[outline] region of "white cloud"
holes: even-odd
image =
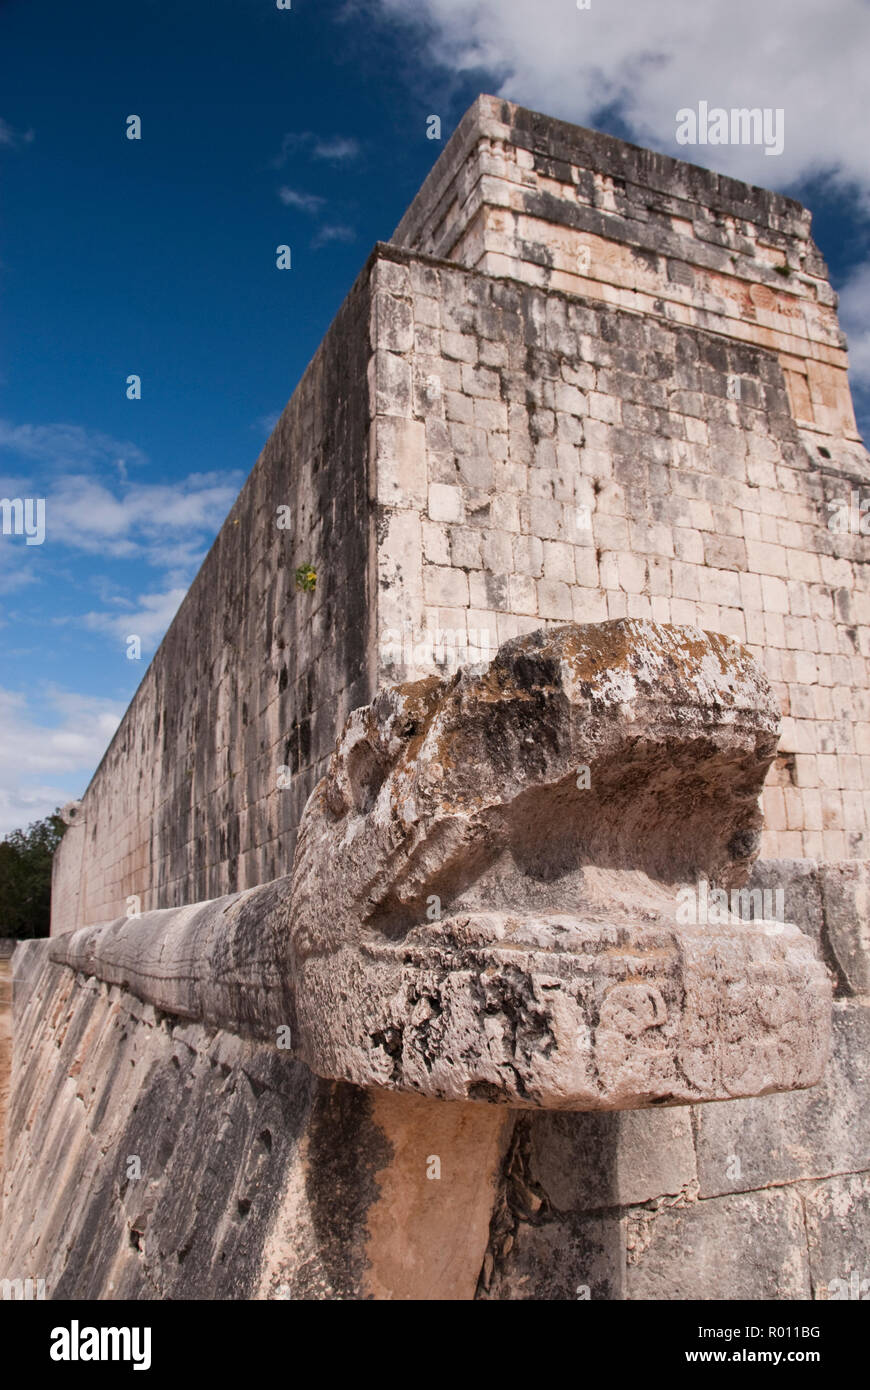
[[[309,131],[288,133],[283,136],[279,155],[273,162],[273,167],[282,168],[292,153],[301,152],[310,158],[336,164],[345,163],[358,157],[360,150],[359,141],[353,137],[341,136],[325,137]]]
[[[667,5],[627,0],[594,0],[587,11],[566,0],[372,0],[383,16],[408,22],[426,56],[452,71],[482,70],[492,75],[496,94],[577,123],[591,125],[608,108],[615,109],[636,140],[762,185],[784,188],[824,171],[870,198],[870,163],[867,158],[867,68],[870,57],[870,6],[863,0],[728,0],[727,4],[699,4],[697,0],[668,0]],[[760,146],[678,146],[674,140],[676,112],[704,100],[715,106],[784,108],[786,145],[781,156],[767,157]]]
[[[258,417],[253,427],[266,436],[270,436],[275,428],[283,412],[279,410],[278,411],[268,412]]]
[[[59,468],[99,467],[108,464],[118,468],[121,464],[141,465],[147,462],[147,455],[133,443],[116,439],[100,431],[89,430],[77,425],[62,422],[43,425],[24,424],[16,425],[8,420],[0,418],[0,450],[6,451],[19,459]]]
[[[351,243],[357,238],[353,228],[341,223],[328,223],[320,226],[311,242],[312,248],[318,248],[331,243]],[[314,195],[299,193],[287,187],[282,187],[279,191],[279,197],[284,204],[317,216],[326,204],[326,199]]]
[[[200,553],[206,537],[210,538],[220,526],[238,493],[237,481],[228,481],[226,474],[194,474],[174,484],[120,484],[110,488],[106,483],[83,474],[63,477],[46,498],[47,543],[58,543],[79,550],[125,558],[138,556],[157,566],[175,565]]]
[[[0,419],[0,448],[13,463],[0,473],[0,496],[45,497],[45,546],[28,549],[16,538],[0,537],[0,593],[46,580],[46,558],[56,565],[68,551],[93,557],[94,563],[120,560],[162,571],[164,586],[159,593],[126,600],[127,614],[138,613],[137,626],[125,630],[138,632],[146,645],[153,645],[163,633],[238,493],[244,474],[222,472],[194,473],[174,483],[130,482],[120,452],[134,465],[148,461],[136,445],[70,424],[19,425]],[[118,634],[116,611],[79,617],[92,628]],[[126,568],[131,596],[142,583],[142,575]],[[89,575],[79,561],[77,574],[98,589],[99,572]]]
[[[142,594],[136,604],[126,608],[122,613],[92,612],[85,615],[84,621],[89,628],[110,633],[124,644],[129,636],[138,636],[141,640],[143,651],[149,652],[156,648],[168,628],[186,593],[186,588],[178,587],[165,592]]]
[[[189,570],[199,562],[208,543],[219,528],[236,497],[244,475],[240,473],[194,473],[175,483],[131,483],[115,455],[119,447],[126,449],[128,460],[138,463],[146,459],[136,448],[72,426],[14,426],[0,419],[0,448],[16,456],[17,469],[0,473],[0,496],[45,497],[46,545],[66,547],[110,558],[141,558],[154,567]],[[32,476],[33,465],[52,468],[48,479]],[[116,475],[106,482],[96,471],[111,464]],[[6,549],[0,541],[0,565]],[[23,582],[20,574],[7,582]]]
[[[283,204],[315,215],[324,205],[326,200],[317,195],[301,193],[283,185],[278,191],[278,196]]]
[[[313,157],[331,162],[345,162],[356,158],[360,151],[360,144],[355,138],[350,137],[316,138],[312,150]]]
[[[41,719],[32,712],[24,695],[0,687],[0,836],[45,816],[71,798],[81,794],[120,721],[124,708],[119,702],[54,688],[45,691],[49,712],[54,718]]]
[[[354,241],[356,235],[353,229],[341,224],[327,224],[320,228],[312,241],[312,247],[316,248],[334,242],[349,243]]]
[[[31,128],[26,131],[18,131],[0,117],[0,146],[4,145],[15,149],[22,144],[31,144],[35,137],[34,132]]]
[[[38,579],[37,562],[34,557],[36,553],[36,548],[29,548],[18,538],[11,540],[0,535],[0,593],[7,594],[35,583]],[[0,613],[0,626],[5,626],[6,619]]]
[[[853,385],[866,389],[870,388],[870,262],[865,262],[852,273],[840,291],[840,322],[848,338],[850,373]]]

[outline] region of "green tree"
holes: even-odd
[[[0,843],[0,936],[22,939],[49,935],[52,858],[66,827],[57,811],[44,819],[33,823],[27,829],[10,832]]]

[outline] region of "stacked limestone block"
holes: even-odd
[[[519,1120],[502,1176],[477,1296],[498,1299],[714,1299],[841,1300],[867,1295],[870,1272],[870,940],[867,929],[870,880],[865,864],[820,865],[810,861],[770,861],[756,865],[752,888],[783,887],[786,915],[813,938],[834,979],[833,1052],[822,1084],[804,1091],[659,1112],[638,1111],[616,1115],[535,1115]]]
[[[450,629],[466,607],[468,628],[507,636],[545,622],[629,616],[693,624],[744,640],[766,666],[786,716],[779,759],[765,795],[766,854],[837,858],[866,855],[870,738],[866,624],[870,613],[867,539],[842,527],[844,505],[870,493],[868,459],[854,425],[845,349],[826,268],[810,234],[810,213],[790,199],[483,96],[466,116],[397,230],[393,241],[472,267],[480,277],[412,268],[393,283],[415,311],[404,352],[424,400],[417,405],[427,431],[427,477],[417,479],[422,531],[422,620]]]
[[[504,639],[543,625],[629,616],[696,626],[736,637],[763,661],[785,714],[781,753],[765,794],[767,855],[837,858],[866,855],[870,738],[866,626],[870,608],[866,537],[830,526],[870,482],[867,459],[855,428],[835,300],[804,209],[790,199],[483,97],[465,117],[388,245],[377,246],[267,444],[113,740],[57,859],[54,931],[112,918],[137,894],[144,908],[197,900],[289,872],[298,818],[350,708],[367,702],[379,684],[488,657]],[[313,592],[295,588],[295,570],[309,564],[318,575]]]

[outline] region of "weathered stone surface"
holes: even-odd
[[[579,128],[490,96],[480,96],[464,117],[393,236],[393,241],[527,284],[565,290],[591,301],[626,304],[652,321],[700,323],[722,334],[779,348],[788,385],[791,411],[801,422],[858,440],[846,374],[846,359],[828,286],[818,281],[826,272],[811,238],[808,211],[790,199],[630,145],[602,133]],[[730,398],[743,401],[744,392],[732,390]],[[758,399],[748,385],[746,403]]]
[[[704,877],[722,888],[740,888],[758,847],[760,787],[776,746],[777,716],[767,682],[750,657],[734,643],[692,630],[626,621],[536,634],[507,643],[489,668],[389,690],[351,717],[326,776],[313,793],[303,817],[294,872],[291,916],[301,1054],[317,1073],[449,1099],[483,1099],[523,1106],[600,1110],[714,1099],[815,1084],[827,1049],[829,985],[806,936],[782,924],[678,925],[676,886]]]
[[[819,1296],[817,1269],[820,1241],[827,1239],[830,1251],[842,1251],[848,1240],[845,1229],[849,1216],[861,1224],[868,1185],[856,1179],[834,1179],[819,1188],[778,1188],[699,1201],[692,1183],[676,1194],[664,1194],[639,1206],[600,1206],[596,1209],[560,1211],[551,1202],[551,1190],[534,1159],[534,1130],[548,1131],[572,1123],[621,1123],[650,1116],[532,1116],[520,1121],[493,1221],[478,1297],[522,1299],[803,1299]],[[852,1240],[856,1268],[864,1257],[864,1236]],[[606,1149],[604,1167],[614,1157],[612,1145]],[[806,1197],[810,1246],[803,1218]]]
[[[6,1127],[6,1115],[9,1097],[12,1050],[12,949],[16,943],[0,940],[0,1177],[2,1177]]]
[[[263,883],[291,872],[297,820],[349,711],[371,697],[370,664],[372,597],[369,588],[371,534],[368,473],[371,264],[364,267],[273,431],[188,592],[77,809],[56,854],[52,901],[52,934],[116,919],[127,911],[134,894],[143,910],[195,903]],[[296,588],[295,571],[309,565],[317,574],[313,592]]]
[[[547,1196],[550,1206],[556,1211],[588,1211],[600,1208],[638,1204],[665,1194],[674,1195],[698,1183],[690,1108],[680,1107],[655,1110],[575,1114],[554,1112],[533,1116],[529,1127],[529,1170]]]
[[[834,1051],[828,1083],[807,1093],[676,1110],[574,1115],[538,1112],[519,1121],[512,1154],[500,1187],[479,1297],[507,1298],[577,1297],[585,1268],[591,1297],[760,1298],[858,1298],[870,1293],[868,1247],[870,1176],[867,1152],[866,1005],[850,1002],[836,1005]],[[839,1163],[865,1170],[813,1182],[794,1180],[828,1171]],[[692,1144],[681,1124],[697,1132],[699,1184],[695,1177]],[[605,1251],[608,1277],[590,1275],[596,1251],[600,1262]],[[731,1191],[734,1201],[709,1196]],[[680,1122],[673,1136],[663,1127]]]
[[[186,907],[153,911],[53,938],[49,948],[51,959],[87,976],[124,989],[164,1013],[250,1037],[273,1040],[280,1025],[295,1031],[294,985],[289,957],[289,903],[292,881],[286,877],[241,893]]]
[[[734,1298],[775,1300],[810,1299],[811,1283],[802,1203],[795,1189],[776,1188],[764,1191],[672,1205],[666,1197],[650,1207],[634,1208],[628,1215],[626,1293],[628,1299],[667,1299],[729,1300]]]
[[[248,1296],[258,1274],[264,1233],[270,1219],[271,1171],[289,1160],[304,1133],[316,1086],[307,1070],[277,1051],[168,1019],[129,994],[91,979],[86,981],[48,960],[47,942],[25,944],[25,965],[38,967],[17,983],[14,1104],[0,1243],[4,1275],[17,1278],[19,1269],[45,1277],[49,1297],[105,1297]]]
[[[573,1216],[559,1225],[519,1221],[509,1237],[502,1242],[500,1259],[487,1255],[477,1297],[483,1300],[569,1301],[620,1300],[625,1297],[624,1217],[614,1212],[583,1216]]]
[[[820,1085],[807,1091],[698,1108],[695,1116],[699,1182],[702,1197],[759,1188],[772,1184],[870,1169],[870,1010],[863,1004],[843,1000],[834,1004],[832,1055]]]
[[[851,995],[867,995],[870,991],[870,865],[865,861],[855,861],[848,863],[819,865],[819,875],[824,915],[825,943],[841,982],[842,992]]]
[[[574,1116],[527,1114],[519,1117],[514,1129],[492,1215],[489,1238],[477,1292],[479,1299],[563,1300],[568,1299],[622,1299],[625,1295],[625,1220],[622,1211],[610,1209],[581,1213],[558,1211],[543,1181],[548,1175],[540,1171],[540,1151],[536,1151],[535,1136],[542,1120],[547,1122],[544,1129],[561,1131],[574,1120],[599,1132],[604,1141],[603,1164],[612,1157],[617,1127],[624,1117],[615,1115]]]
[[[196,1296],[197,1291],[236,1297],[624,1297],[639,1218],[636,1202],[689,1204],[697,1187],[688,1112],[523,1118],[516,1132],[506,1106],[606,1110],[813,1084],[826,1056],[827,980],[807,935],[773,922],[686,925],[677,919],[677,887],[699,876],[731,888],[745,881],[758,845],[758,791],[776,744],[777,714],[764,676],[739,646],[697,631],[624,621],[511,641],[490,666],[383,692],[374,706],[355,712],[303,818],[294,876],[220,900],[123,919],[23,948],[13,1153],[2,1230],[12,1278],[50,1251],[42,1276],[58,1296]],[[366,1137],[350,1167],[333,1153],[337,1134],[350,1127]],[[46,1186],[58,1191],[47,1223],[38,1204]],[[289,1028],[293,1054],[278,1041]]]
[[[788,860],[761,858],[753,864],[748,887],[752,890],[758,890],[769,895],[768,902],[776,903],[776,893],[782,893],[783,919],[792,923],[815,941],[820,953],[824,953],[824,917],[818,863],[809,859],[792,859]]]
[[[815,1084],[826,1058],[828,985],[805,936],[778,923],[681,925],[675,911],[675,886],[699,875],[727,888],[741,885],[757,849],[757,794],[775,747],[777,718],[765,677],[738,645],[694,631],[620,622],[530,636],[505,645],[489,668],[391,690],[351,717],[328,772],[305,808],[294,876],[225,899],[126,919],[56,938],[50,955],[83,975],[122,987],[165,1013],[262,1040],[289,1026],[297,1053],[319,1075],[443,1098],[571,1109],[608,1109],[729,1097]]]
[[[389,1146],[389,1161],[376,1172],[378,1192],[367,1214],[366,1270],[363,1282],[365,1296],[380,1299],[470,1300],[474,1297],[489,1237],[490,1215],[495,1198],[500,1168],[511,1136],[514,1120],[509,1112],[472,1103],[448,1103],[379,1090],[371,1094],[371,1124]]]
[[[286,1050],[166,1016],[117,986],[82,978],[50,960],[47,941],[23,945],[16,991],[16,1042],[12,1135],[0,1220],[0,1278],[43,1277],[48,1298],[472,1298],[482,1264],[499,1163],[506,1146],[510,1113],[476,1105],[448,1105],[408,1096],[375,1097],[353,1086],[319,1081]]]
[[[768,895],[768,902],[781,892],[785,920],[792,922],[816,941],[821,955],[831,970],[837,996],[866,995],[870,989],[870,865],[864,860],[819,863],[810,859],[783,860],[767,859],[754,864],[749,886]]]
[[[805,1205],[810,1264],[815,1298],[827,1301],[870,1300],[870,1172],[837,1177],[801,1189]]]

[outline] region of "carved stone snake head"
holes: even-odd
[[[642,621],[622,621],[537,632],[505,644],[490,665],[388,689],[350,716],[324,778],[313,791],[301,824],[293,877],[291,937],[302,1055],[315,1072],[445,1098],[576,1109],[620,1108],[724,1098],[815,1084],[826,1058],[831,990],[809,939],[787,924],[753,921],[681,923],[676,908],[678,893],[703,884],[726,893],[745,885],[760,843],[760,791],[777,746],[779,717],[768,681],[747,650],[722,636]]]

